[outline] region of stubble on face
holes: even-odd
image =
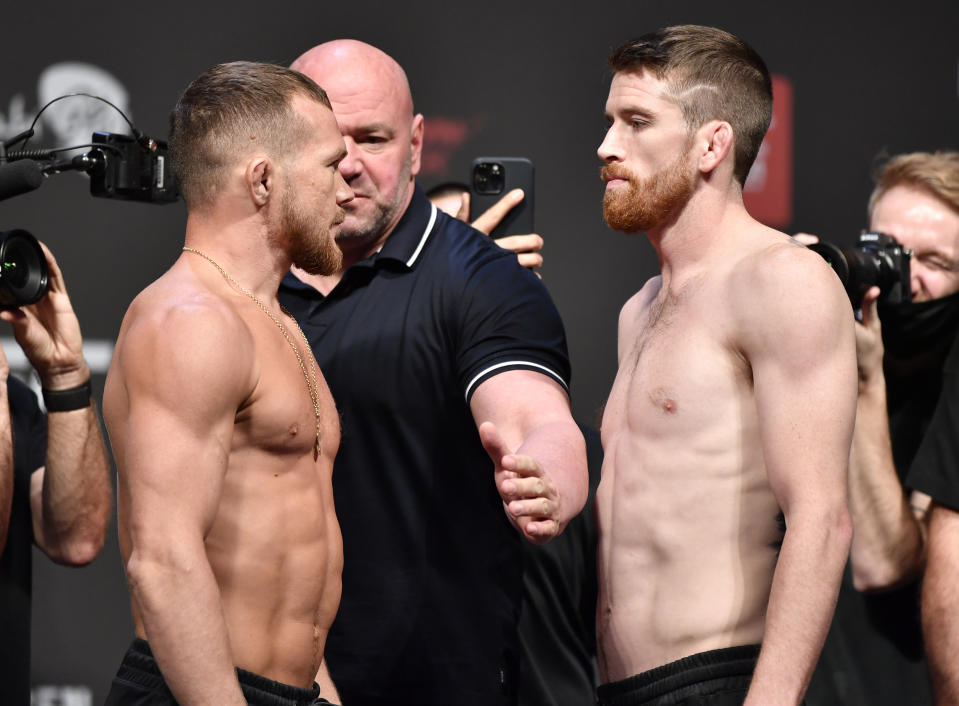
[[[351,218],[352,223],[345,223],[336,233],[336,241],[344,248],[351,249],[376,242],[382,237],[389,226],[395,221],[397,213],[404,205],[411,184],[412,170],[412,152],[405,155],[394,193],[385,195],[378,192],[373,196],[364,199],[371,208],[367,214],[354,210],[363,206],[359,198],[346,206],[346,212]]]
[[[639,177],[623,165],[607,164],[601,168],[601,177],[604,182],[615,178],[625,180],[628,185],[609,189],[605,192],[603,203],[604,219],[612,229],[630,234],[659,227],[674,219],[690,199],[695,187],[695,172],[690,166],[685,149],[673,163],[649,177]]]
[[[280,223],[281,234],[285,234],[285,239],[288,244],[288,253],[294,265],[310,274],[324,276],[336,273],[340,268],[342,261],[342,252],[336,243],[331,233],[332,228],[341,223],[345,215],[343,209],[337,206],[335,219],[332,224],[324,224],[316,213],[302,205],[297,199],[296,190],[291,186],[287,186],[281,206]]]

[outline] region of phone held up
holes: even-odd
[[[517,188],[524,189],[525,199],[513,208],[490,234],[494,238],[510,235],[517,235],[533,233],[534,201],[534,167],[529,159],[518,157],[479,157],[473,160],[470,187],[470,222],[475,220],[511,190]]]

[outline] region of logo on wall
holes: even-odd
[[[782,228],[790,224],[792,219],[793,125],[794,106],[793,99],[793,87],[790,80],[784,76],[772,75],[773,113],[771,123],[745,184],[743,191],[744,203],[749,213],[759,221],[772,227]]]
[[[424,126],[424,141],[421,162],[421,176],[444,176],[448,174],[450,160],[464,143],[481,129],[481,121],[475,117],[468,119],[439,116],[426,116]]]
[[[39,110],[51,100],[65,94],[81,92],[99,96],[112,103],[129,116],[129,92],[112,74],[97,66],[81,62],[61,62],[46,67],[39,75],[36,88],[37,106],[27,111],[27,100],[23,94],[16,94],[11,97],[7,114],[0,113],[0,139],[6,139],[29,128]],[[89,144],[93,131],[128,132],[128,127],[117,111],[101,101],[81,96],[59,100],[44,111],[35,127],[37,139],[46,147],[64,147]]]

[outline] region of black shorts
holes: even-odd
[[[760,645],[749,645],[714,650],[693,655],[616,682],[600,685],[598,689],[598,706],[741,706],[747,693],[760,649]]]
[[[125,655],[103,706],[178,706],[176,701],[169,689],[146,641],[136,638]],[[236,668],[237,676],[244,696],[249,704],[256,706],[311,706],[331,703],[319,697],[320,688],[315,682],[312,689],[306,689],[277,682],[248,671]]]

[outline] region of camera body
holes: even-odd
[[[156,203],[171,203],[179,196],[171,167],[166,142],[147,139],[139,140],[132,136],[98,131],[93,133],[91,142],[104,147],[94,147],[86,156],[93,162],[87,170],[90,177],[90,188],[92,196]]]
[[[878,232],[868,232],[860,235],[853,247],[842,247],[823,241],[808,246],[827,261],[839,277],[854,308],[859,309],[866,291],[873,286],[877,286],[882,290],[878,301],[893,304],[911,301],[910,266],[912,251],[902,246],[894,237]]]

